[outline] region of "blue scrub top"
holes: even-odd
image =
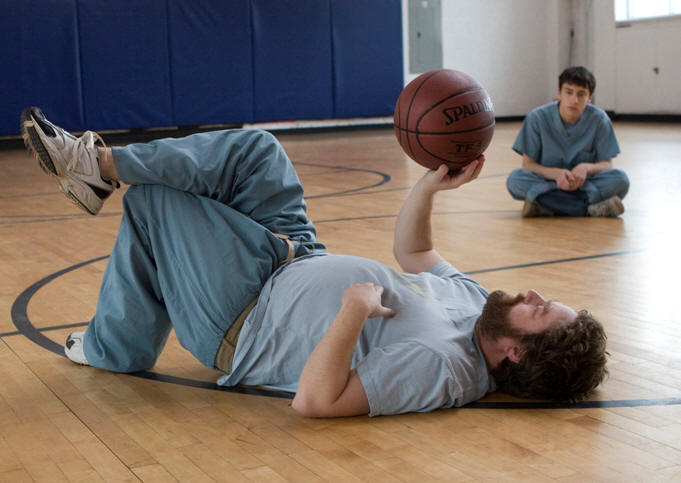
[[[560,118],[557,101],[533,109],[526,117],[519,133],[512,148],[519,154],[525,154],[543,166],[570,169],[581,163],[593,163],[613,158],[620,152],[619,147],[612,124],[606,113],[601,109],[591,104],[587,105],[579,120],[569,132]]]

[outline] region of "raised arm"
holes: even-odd
[[[454,175],[450,175],[448,168],[444,163],[437,170],[429,171],[415,184],[405,202],[398,216],[395,227],[393,252],[396,259],[405,272],[419,273],[427,270],[443,259],[433,247],[431,225],[431,218],[434,195],[438,191],[457,188],[462,185],[477,178],[483,166],[485,158],[482,154],[479,158]]]

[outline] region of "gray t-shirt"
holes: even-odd
[[[370,282],[384,286],[383,305],[397,311],[393,318],[372,318],[366,321],[353,355],[352,366],[356,368],[368,398],[371,416],[415,411],[428,411],[443,407],[459,406],[478,399],[494,388],[474,332],[474,326],[488,295],[486,290],[446,262],[438,263],[427,272],[416,274],[401,273],[382,263],[359,257],[339,255],[316,255],[297,259],[274,274],[265,284],[258,303],[246,320],[242,329],[233,362],[233,372],[220,378],[218,383],[224,385],[258,385],[295,392],[304,364],[340,309],[342,293],[354,283]]]

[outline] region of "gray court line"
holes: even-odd
[[[92,215],[84,214],[75,214],[71,215],[30,215],[26,216],[18,215],[0,215],[0,219],[5,218],[33,218],[16,221],[0,221],[0,226],[7,226],[34,223],[41,223],[59,221],[63,221],[78,220],[92,217]],[[101,213],[97,215],[100,218],[117,216],[121,216],[123,212],[113,212],[111,213]]]
[[[653,406],[681,405],[681,396],[674,398],[639,399],[625,400],[589,401],[583,401],[574,403],[564,402],[548,402],[544,401],[532,402],[474,402],[463,407],[474,409],[581,409],[604,408],[638,407]]]
[[[21,219],[19,220],[28,219],[38,219],[51,218],[62,217],[81,216],[79,215],[65,215],[61,214],[49,215],[42,214],[40,215],[0,215],[0,219]]]
[[[0,221],[0,226],[34,223],[40,223],[58,221],[66,221],[87,218],[91,216],[86,214],[80,215],[43,215],[42,220],[40,215],[35,215],[31,217],[35,219],[16,221]],[[348,196],[370,194],[411,189],[409,188],[395,188],[383,190],[365,191],[361,191],[372,187],[364,187],[326,195],[321,195],[304,198],[307,199],[319,198],[337,196]],[[518,210],[452,210],[450,211],[438,211],[431,214],[435,216],[450,215],[454,214],[463,215],[467,214],[500,213],[516,213]],[[317,224],[338,222],[371,219],[396,218],[397,214],[390,214],[388,215],[380,215],[351,217],[323,220],[314,220],[312,224]],[[98,217],[122,216],[122,212],[110,212],[108,213],[99,213]],[[0,216],[0,218],[7,218],[10,216]],[[381,182],[373,186],[384,184]],[[22,218],[18,214],[16,218]]]
[[[87,326],[89,322],[83,322],[79,323],[76,323],[45,327],[37,329],[41,332],[55,331],[57,330],[75,328]],[[23,335],[19,330],[11,332],[0,333],[0,338],[5,337],[19,335]]]
[[[407,187],[386,188],[388,189],[373,190],[369,191],[370,187],[347,191],[328,194],[320,195],[306,196],[305,199],[310,199],[335,196],[348,196],[369,195],[379,193],[402,191],[407,191],[412,189],[412,186],[405,186]],[[485,179],[503,176],[507,176],[507,173],[498,174],[478,177],[478,179]],[[491,212],[489,211],[470,211],[470,213],[487,212]],[[520,210],[504,210],[502,211],[515,212]],[[492,212],[497,212],[500,210],[495,210]],[[454,214],[459,212],[450,212]]]
[[[324,220],[314,220],[313,224],[329,223],[347,221],[374,219],[396,218],[399,215],[393,214],[387,215],[373,215],[354,217],[339,218]],[[438,216],[456,214],[460,215],[467,214],[496,213],[514,213],[518,210],[464,210],[458,211],[452,210],[454,211],[439,211],[431,213],[434,216]]]
[[[11,318],[19,333],[41,347],[64,358],[63,346],[46,337],[43,333],[32,324],[27,314],[27,306],[33,295],[41,288],[55,279],[65,274],[89,264],[106,259],[110,255],[106,255],[82,262],[54,273],[36,282],[21,293],[14,302],[11,309]],[[232,387],[225,387],[212,383],[192,380],[175,376],[145,371],[140,371],[127,375],[141,378],[182,385],[223,391],[283,398],[291,398],[290,393],[272,390],[242,386]],[[59,327],[66,327],[65,324]]]
[[[627,255],[637,253],[645,252],[645,249],[635,249],[633,250],[629,250],[592,255],[590,255],[579,257],[575,257],[539,262],[506,266],[470,271],[465,272],[470,275],[483,273],[525,268],[546,265],[579,261],[607,257]]]
[[[8,199],[27,198],[43,196],[54,196],[61,193],[58,191],[53,191],[49,192],[45,192],[25,194],[5,195],[0,196],[0,200]]]
[[[388,174],[379,171],[360,168],[354,168],[342,166],[330,166],[304,162],[300,162],[295,164],[325,168],[328,170],[347,171],[356,171],[378,175],[380,180],[370,185],[337,192],[304,197],[308,199],[322,198],[355,194],[383,185],[390,182],[391,178]],[[74,215],[0,215],[0,219],[5,218],[24,218],[17,221],[0,221],[0,226],[60,221],[85,218],[91,216],[84,214],[78,214]],[[109,213],[99,214],[100,217],[107,216],[120,216],[123,212]],[[16,195],[18,197],[23,195]]]

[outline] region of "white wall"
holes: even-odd
[[[589,42],[585,65],[592,67],[598,83],[596,94],[599,103],[619,114],[681,114],[681,18],[675,17],[632,22],[617,26],[614,21],[614,11],[613,2],[600,0],[573,0],[578,6],[579,14],[591,19],[585,34]],[[654,67],[660,69],[655,73]]]
[[[529,110],[552,99],[555,95],[557,79],[560,69],[557,53],[560,49],[561,37],[568,34],[558,27],[557,17],[564,13],[561,6],[566,0],[442,0],[443,67],[460,70],[472,76],[485,86],[495,105],[495,111],[498,116],[524,115]],[[403,10],[405,18],[405,81],[409,82],[418,75],[409,73],[407,2],[403,0]]]
[[[577,60],[593,72],[597,81],[597,85],[593,101],[597,105],[605,110],[617,111],[616,97],[615,54],[617,47],[614,18],[614,2],[610,0],[574,0],[574,17],[580,19],[582,40],[585,45],[586,52],[583,58]]]
[[[495,0],[459,1],[444,0],[442,5],[443,29],[443,67],[465,71],[484,85],[493,100],[498,115],[514,115],[526,113],[529,105],[535,106],[547,102],[553,94],[550,88],[554,72],[549,68],[537,68],[546,65],[551,61],[549,53],[556,49],[554,35],[548,36],[554,30],[546,28],[551,6],[555,1],[537,0],[515,0],[511,2]]]
[[[557,77],[567,65],[583,65],[592,70],[598,81],[593,103],[604,109],[622,113],[681,113],[681,17],[632,23],[629,28],[615,28],[613,0],[442,0],[443,67],[465,71],[483,84],[492,98],[497,116],[525,115],[531,109],[552,99],[557,92]],[[409,74],[408,15],[407,0],[403,0],[405,81],[409,83],[417,74]],[[653,67],[660,68],[659,74],[653,73]],[[575,32],[571,42],[570,29]]]
[[[633,24],[628,28],[616,28],[617,46],[615,72],[615,111],[620,112],[666,114],[681,113],[681,19],[677,18],[652,22],[640,22]],[[656,67],[659,73],[654,73]]]

